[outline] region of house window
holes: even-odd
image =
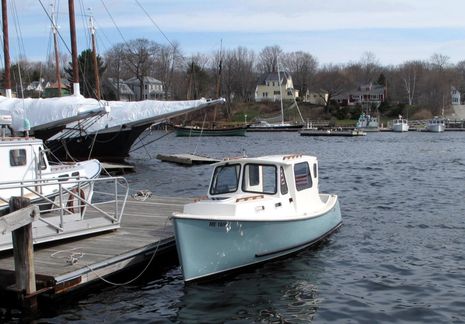
[[[148,88],[147,83],[145,86],[144,84],[144,89],[147,90]]]
[[[288,91],[287,94],[288,96],[292,96],[292,91]]]
[[[14,150],[10,150],[10,166],[14,167],[17,166],[22,166],[26,165],[27,160],[26,157],[26,150],[24,149],[12,149]]]
[[[274,95],[280,95],[280,91],[274,91]]]

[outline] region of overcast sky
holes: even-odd
[[[79,52],[90,46],[84,30],[84,16],[90,6],[97,26],[99,52],[103,53],[116,43],[137,38],[146,38],[167,45],[167,41],[137,4],[142,5],[170,41],[178,41],[185,56],[200,52],[208,54],[219,49],[221,39],[224,48],[230,49],[243,46],[258,52],[265,46],[279,45],[286,52],[301,50],[316,56],[320,64],[357,62],[365,52],[372,52],[382,65],[397,64],[413,59],[426,60],[436,53],[448,56],[452,64],[465,59],[465,1],[459,0],[247,0],[75,0],[77,26],[80,37],[78,41]],[[11,57],[14,62],[18,56],[18,49],[24,47],[24,53],[29,60],[44,60],[52,48],[50,42],[50,23],[39,1],[50,11],[50,0],[9,0],[9,20]],[[54,0],[59,2],[59,13],[58,22],[62,34],[69,47],[68,0]],[[107,7],[122,35],[117,30],[103,4]],[[18,38],[19,30],[22,37]],[[64,45],[60,45],[65,52]]]

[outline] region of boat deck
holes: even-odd
[[[172,224],[169,218],[174,211],[181,211],[184,204],[188,202],[189,198],[157,197],[151,197],[144,201],[139,201],[132,198],[128,199],[120,229],[96,235],[91,235],[81,238],[34,246],[34,261],[38,293],[59,294],[104,276],[109,275],[137,264],[151,259],[155,251],[157,253],[153,262],[157,262],[158,253],[173,251],[175,246]],[[14,262],[12,251],[0,253],[0,291],[14,291]]]

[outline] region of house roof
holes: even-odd
[[[119,91],[121,95],[134,95],[134,93],[128,85],[124,81],[120,79],[119,85]],[[112,78],[109,78],[107,79],[110,85],[115,89],[117,89],[118,87],[118,85],[117,80],[116,80]]]
[[[281,84],[287,83],[287,80],[291,78],[290,74],[286,72],[282,71],[284,72],[279,72],[278,76],[278,72],[274,72],[266,73],[260,76],[257,82],[260,85],[266,85],[267,83],[268,82],[273,81],[278,82],[280,77],[281,81]]]
[[[161,81],[149,76],[144,76],[143,79],[144,84],[162,84],[162,82]],[[126,84],[130,84],[139,85],[140,82],[138,78],[137,77],[133,77],[125,81]]]

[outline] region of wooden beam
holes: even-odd
[[[37,300],[35,294],[36,290],[36,286],[34,262],[33,248],[32,225],[32,221],[27,224],[14,230],[12,233],[15,269],[16,287],[20,292],[25,292],[23,302],[23,306],[33,311],[37,310]],[[30,199],[22,197],[11,197],[9,203],[10,211],[15,212],[27,207],[30,206]],[[21,216],[21,211],[16,214]]]
[[[3,233],[12,232],[17,229],[24,226],[29,224],[36,220],[38,220],[40,212],[38,206],[29,205],[30,206],[17,210],[4,216],[0,217],[0,232]]]

